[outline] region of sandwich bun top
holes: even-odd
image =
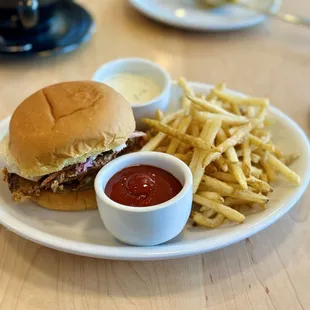
[[[135,122],[131,106],[121,95],[105,84],[91,81],[76,81],[56,84],[39,90],[21,103],[14,112],[10,122],[9,131],[9,151],[19,169],[21,177],[37,177],[59,171],[69,165],[85,162],[87,158],[118,147],[125,142],[135,129]]]

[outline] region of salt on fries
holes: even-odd
[[[245,98],[233,95],[226,91],[226,84],[220,84],[213,88],[209,94],[202,94],[196,95],[190,86],[184,78],[180,78],[179,83],[184,92],[181,102],[182,109],[166,116],[161,111],[157,111],[154,119],[147,119],[143,121],[151,127],[148,134],[149,140],[140,151],[155,151],[168,153],[180,159],[190,167],[193,175],[193,200],[200,208],[193,207],[191,218],[196,225],[214,228],[224,223],[226,219],[239,223],[244,222],[245,216],[239,211],[239,207],[244,206],[250,208],[257,204],[264,210],[269,199],[268,194],[273,191],[270,182],[277,180],[277,172],[284,176],[287,180],[297,185],[300,183],[300,177],[287,166],[293,162],[300,156],[296,153],[286,156],[275,146],[271,139],[271,134],[265,129],[268,123],[265,119],[268,110],[269,100],[264,98]]]

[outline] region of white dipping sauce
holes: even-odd
[[[125,73],[121,73],[109,77],[103,81],[103,82],[111,87],[124,96],[127,101],[132,104],[142,104],[147,102],[153,99],[161,93],[161,89],[157,83],[150,78],[145,76],[135,74]]]

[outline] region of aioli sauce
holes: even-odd
[[[131,104],[142,104],[147,102],[153,99],[160,94],[161,90],[158,84],[150,78],[145,76],[135,74],[125,73],[121,73],[109,77],[105,80],[103,82],[114,89],[125,97],[126,100]]]
[[[105,188],[105,192],[108,197],[114,201],[123,205],[139,207],[146,207],[156,205],[168,201],[178,194],[182,189],[181,183],[170,173],[162,169],[156,167],[145,165],[140,165],[138,166],[133,166],[125,168],[114,175],[108,182]]]

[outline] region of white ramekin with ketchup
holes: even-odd
[[[125,243],[142,246],[149,246],[163,243],[175,237],[182,231],[188,220],[192,205],[192,175],[190,169],[180,160],[170,155],[156,152],[139,152],[122,156],[110,162],[99,171],[95,180],[95,188],[100,215],[106,227],[114,237]]]

